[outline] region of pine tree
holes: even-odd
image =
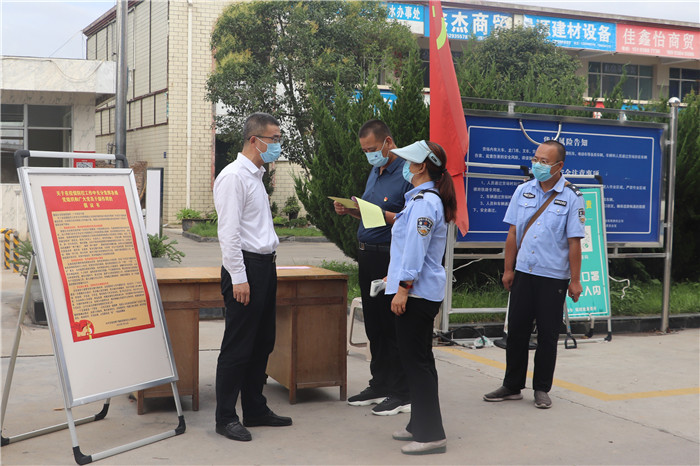
[[[303,204],[312,223],[317,227],[349,257],[357,259],[357,230],[360,221],[348,215],[340,216],[335,213],[333,203],[327,196],[349,197],[362,195],[371,166],[362,152],[357,135],[360,128],[366,121],[375,118],[383,119],[390,127],[398,146],[407,145],[419,139],[427,139],[429,124],[429,112],[423,96],[422,75],[418,53],[411,52],[407,63],[404,67],[400,82],[392,86],[397,98],[391,107],[384,101],[376,84],[372,82],[365,85],[356,92],[349,92],[336,85],[335,92],[336,97],[331,101],[318,98],[311,98],[312,118],[314,131],[313,136],[316,143],[315,157],[307,161],[308,179],[295,179],[297,195]]]

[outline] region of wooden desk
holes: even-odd
[[[275,348],[268,361],[267,374],[290,390],[290,403],[296,403],[296,390],[301,388],[340,386],[340,400],[346,400],[347,388],[345,336],[347,324],[347,275],[315,267],[289,267],[279,266],[277,271],[278,277],[276,335]],[[199,409],[198,375],[199,369],[199,308],[224,307],[220,289],[220,267],[201,267],[197,268],[159,268],[155,270],[179,378],[178,391],[181,396],[192,396],[193,411]],[[138,414],[144,413],[144,398],[171,397],[173,392],[168,384],[139,391],[137,398]]]

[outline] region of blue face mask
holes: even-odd
[[[405,180],[409,183],[411,183],[414,176],[414,175],[410,170],[410,162],[406,161],[404,164],[402,173]]]
[[[375,167],[380,167],[384,166],[388,162],[389,158],[383,156],[382,151],[384,146],[386,142],[386,138],[381,149],[377,151],[371,152],[366,152],[365,154],[369,163]]]
[[[532,172],[534,176],[537,180],[541,182],[545,182],[553,176],[550,172],[552,166],[543,164],[539,162],[532,163]]]
[[[267,147],[266,151],[260,153],[262,159],[264,163],[268,163],[276,161],[280,157],[281,151],[281,143],[265,143]]]

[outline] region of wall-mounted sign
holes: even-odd
[[[687,30],[618,24],[617,29],[617,52],[646,55],[700,59],[700,32]]]
[[[502,28],[512,28],[513,24],[513,15],[509,14],[497,12],[463,9],[443,8],[443,14],[447,27],[447,37],[451,39],[466,40],[474,37],[480,41],[492,33],[495,29]],[[426,16],[425,25],[425,36],[429,38],[429,22]]]
[[[549,33],[549,39],[561,47],[584,49],[615,51],[616,41],[616,24],[610,23],[553,17],[523,15],[524,19],[524,25],[529,28],[539,24],[547,26]]]
[[[604,203],[608,243],[660,244],[661,229],[662,141],[663,129],[614,125],[610,126],[563,122],[559,140],[567,150],[564,174],[577,184],[576,175],[601,175],[605,188]],[[475,116],[466,116],[469,135],[469,147],[464,161],[529,167],[537,146],[527,140],[520,128],[517,119]],[[470,230],[466,237],[459,237],[458,241],[475,242],[504,242],[507,234],[507,225],[502,222],[509,201],[519,182],[503,179],[466,178],[466,190],[470,221]],[[554,138],[558,128],[556,122],[534,121],[522,121],[530,137],[539,142]],[[503,170],[470,167],[469,172],[503,173]],[[510,171],[511,176],[519,171]]]
[[[420,5],[397,3],[388,3],[386,4],[388,11],[388,18],[395,20],[409,27],[411,31],[416,34],[424,34],[424,23],[425,21],[424,6]]]

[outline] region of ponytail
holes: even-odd
[[[442,163],[441,166],[437,166],[428,158],[425,159],[426,166],[431,180],[435,181],[439,193],[442,201],[444,211],[445,221],[449,223],[455,219],[456,215],[457,206],[454,186],[452,178],[446,168],[447,157],[442,147],[436,143],[429,141],[427,143],[431,151]]]

